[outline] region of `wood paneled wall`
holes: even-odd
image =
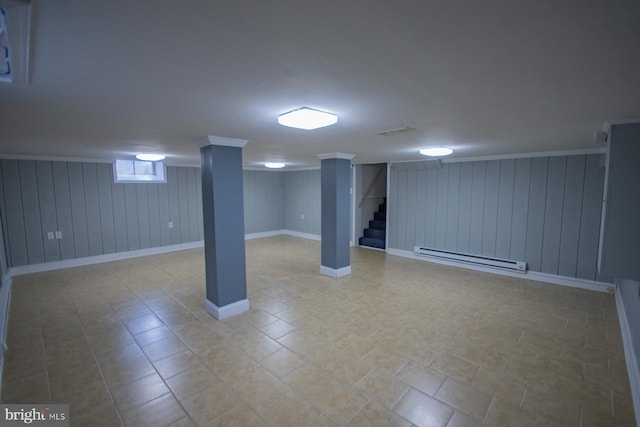
[[[394,165],[391,169],[388,234],[390,247],[412,251],[415,245],[479,255],[527,261],[530,270],[564,276],[597,280],[596,265],[604,176],[604,169],[600,154],[448,163],[437,169],[427,169],[420,166],[421,162]]]

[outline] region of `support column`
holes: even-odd
[[[219,320],[247,311],[250,306],[247,298],[246,281],[243,193],[242,148],[248,141],[212,136],[208,136],[196,142],[200,148],[202,189],[206,288],[205,310]]]
[[[318,155],[321,160],[321,262],[320,273],[335,278],[341,277],[351,273],[350,258],[350,192],[351,160],[355,155],[343,153],[330,153]]]

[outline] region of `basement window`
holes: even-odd
[[[114,179],[116,183],[166,183],[166,169],[163,161],[120,160],[116,160],[114,163]]]

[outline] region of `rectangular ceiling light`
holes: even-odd
[[[337,115],[330,113],[305,107],[300,108],[283,114],[278,117],[278,123],[284,126],[292,127],[300,129],[310,130],[328,126],[335,124],[338,120]]]

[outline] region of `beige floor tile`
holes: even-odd
[[[413,362],[408,362],[396,375],[397,378],[426,394],[433,396],[441,386],[447,378],[447,376],[435,370]]]
[[[178,400],[182,401],[191,396],[205,389],[222,382],[215,374],[205,367],[198,367],[183,372],[172,377],[166,380],[166,383]]]
[[[22,377],[12,380],[3,379],[2,398],[3,403],[50,403],[51,399],[46,374],[43,372],[32,376]]]
[[[411,423],[399,416],[384,406],[377,402],[370,402],[346,425],[349,427],[410,427]]]
[[[422,427],[444,427],[448,423],[454,412],[452,408],[429,396],[411,388],[396,405],[393,409],[395,413],[408,420],[417,426]]]
[[[137,334],[133,337],[137,343],[141,346],[145,346],[157,341],[173,336],[173,333],[165,326],[161,326],[156,328],[145,331]]]
[[[280,338],[296,330],[296,328],[290,324],[281,320],[277,320],[273,322],[259,328],[259,330],[268,336],[274,339]]]
[[[497,373],[481,367],[472,383],[473,386],[483,391],[501,398],[517,405],[520,405],[526,388],[525,384],[517,381],[505,374],[501,373]]]
[[[486,425],[497,426],[511,426],[534,427],[543,427],[547,425],[548,421],[547,419],[539,415],[531,413],[522,409],[516,405],[498,398],[494,398],[490,406],[483,423]]]
[[[439,400],[460,411],[470,416],[477,421],[482,421],[492,399],[491,395],[469,385],[460,382],[452,378],[448,378],[440,388],[435,396]]]
[[[149,344],[142,347],[142,349],[151,362],[159,360],[171,355],[188,349],[178,337],[173,336],[162,339]]]
[[[264,367],[280,378],[284,377],[302,365],[304,361],[301,357],[285,348],[267,357],[260,362]]]
[[[473,419],[467,415],[460,412],[456,411],[450,420],[446,427],[480,427],[481,423]]]
[[[202,308],[205,297],[203,253],[200,249],[14,277],[3,377],[3,400],[29,401],[65,400],[72,404],[72,425],[120,425],[119,414],[127,425],[196,425],[176,399],[192,402],[191,411],[200,411],[203,423],[260,424],[253,415],[270,425],[336,426],[348,421],[357,424],[393,423],[475,425],[486,403],[486,393],[492,396],[483,425],[557,425],[575,423],[579,409],[581,425],[635,425],[621,334],[614,296],[404,259],[358,248],[351,249],[352,275],[336,280],[318,275],[320,243],[286,236],[247,241],[247,289],[252,308],[248,313],[219,322]],[[157,380],[137,393],[136,386],[160,375],[172,392],[146,403],[141,402],[165,391]],[[333,389],[356,412],[331,403],[334,397],[321,391]],[[136,406],[118,413],[116,404]],[[384,408],[394,404],[395,416]],[[403,418],[398,410],[415,419]]]
[[[121,414],[124,422],[127,427],[158,427],[171,426],[179,420],[184,419],[187,414],[185,412],[174,396],[169,393],[135,408]],[[187,426],[190,424],[184,424]]]
[[[311,426],[315,425],[322,420],[323,416],[318,410],[314,408],[307,402],[293,393],[284,394],[263,411],[260,412],[263,418],[272,426]]]
[[[306,362],[283,378],[283,381],[289,385],[295,391],[308,397],[320,389],[327,387],[332,382],[333,378],[330,373],[308,362]]]
[[[316,407],[332,420],[341,425],[346,423],[362,409],[369,400],[367,397],[351,387],[346,386],[336,381],[332,381],[329,385],[312,396],[311,400]]]
[[[552,370],[526,362],[523,362],[513,359],[507,369],[507,374],[516,381],[522,382],[534,387],[539,390],[545,390],[549,391],[553,390],[556,386],[559,374]]]
[[[522,408],[530,412],[543,416],[548,419],[552,420],[564,425],[572,426],[580,425],[582,408],[579,403],[567,400],[560,401],[552,394],[544,391],[538,393],[527,390],[522,404]]]
[[[232,390],[222,382],[219,382],[182,401],[182,405],[194,422],[199,426],[210,426],[212,421],[229,411],[242,401],[232,392]]]
[[[163,359],[158,360],[152,363],[163,379],[167,380],[168,379],[187,370],[206,367],[199,357],[189,350],[184,350],[184,351],[171,355]]]
[[[100,367],[104,377],[110,387],[115,387],[119,386],[151,374],[155,373],[155,369],[145,355],[139,357],[126,362],[106,365]]]
[[[179,420],[172,424],[171,425],[170,427],[197,427],[190,417],[187,416]]]
[[[388,373],[392,375],[399,371],[402,367],[406,365],[409,360],[408,358],[398,353],[385,351],[379,347],[376,347],[363,358],[364,361],[377,369]]]
[[[150,375],[117,387],[111,388],[111,393],[120,412],[125,412],[136,407],[153,400],[169,392],[169,390],[160,376],[154,373]]]
[[[234,389],[250,407],[257,411],[263,410],[279,397],[289,391],[289,387],[283,382],[267,370],[258,374],[249,376],[236,385]]]
[[[465,383],[471,383],[477,372],[479,367],[475,364],[462,359],[458,357],[446,354],[439,354],[430,366],[432,368]]]
[[[206,426],[217,427],[215,426],[226,427],[269,427],[250,407],[243,403],[239,403],[230,410],[226,412],[214,420],[210,420]]]
[[[383,371],[374,370],[359,382],[356,387],[360,392],[377,401],[387,408],[392,408],[402,397],[409,389],[408,385]]]

